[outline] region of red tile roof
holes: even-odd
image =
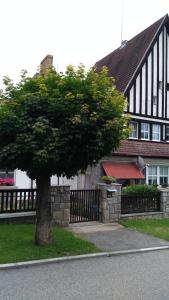
[[[108,55],[97,62],[96,62],[95,66],[98,71],[104,66],[108,68],[110,76],[114,77],[116,81],[116,88],[120,91],[124,93],[133,75],[147,52],[148,52],[149,48],[153,42],[156,35],[159,31],[163,24],[168,22],[168,15],[165,15],[164,17],[157,21],[146,29],[127,42],[124,47],[120,47]]]
[[[145,178],[143,174],[139,169],[136,164],[137,163],[115,163],[108,161],[104,161],[106,162],[102,162],[102,165],[106,174],[109,176],[115,177],[117,179],[143,179]]]
[[[152,157],[156,157],[169,158],[169,144],[167,143],[154,142],[148,141],[129,140],[125,140],[121,142],[120,146],[117,150],[112,153],[112,155],[129,156],[135,156]]]

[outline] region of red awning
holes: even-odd
[[[136,163],[131,162],[127,163],[117,163],[105,161],[106,162],[102,162],[102,165],[105,172],[107,176],[111,176],[116,178],[117,179],[143,179],[145,178],[143,174],[139,169],[136,164]]]

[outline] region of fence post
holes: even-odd
[[[121,212],[121,184],[114,183],[108,184],[102,183],[98,183],[97,186],[97,188],[101,190],[100,200],[101,216],[101,220],[103,223],[116,222],[120,218]]]
[[[69,226],[70,218],[70,186],[51,186],[51,204],[52,214],[53,224],[56,224],[62,227],[67,227]]]
[[[169,217],[169,189],[165,188],[167,189],[164,188],[162,189],[160,189],[160,211],[164,213],[164,217]]]

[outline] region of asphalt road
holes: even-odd
[[[97,299],[112,300],[152,300],[169,300],[169,250],[160,251],[138,254],[126,255],[108,258],[99,258],[68,262],[63,263],[18,269],[0,271],[0,299],[5,300],[46,300],[50,299],[67,300],[93,300]]]

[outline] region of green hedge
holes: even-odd
[[[128,195],[139,194],[153,194],[159,192],[156,186],[152,185],[134,185],[132,186],[128,186],[123,188],[122,191],[123,193]]]

